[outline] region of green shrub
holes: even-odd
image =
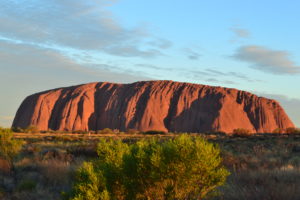
[[[11,164],[14,157],[15,156],[18,154],[22,147],[22,141],[14,139],[13,136],[11,129],[5,129],[1,128],[0,131],[0,158],[1,158],[7,161]]]
[[[72,133],[77,134],[88,134],[89,132],[85,130],[74,130],[76,131],[72,131]],[[57,132],[57,131],[56,130],[56,132]]]
[[[14,132],[19,133],[25,132],[24,131],[22,128],[18,127],[12,127],[12,129],[10,129]]]
[[[295,127],[290,127],[286,129],[285,132],[285,133],[290,134],[300,134],[300,129],[294,128]]]
[[[26,179],[26,180],[21,181],[17,187],[18,191],[31,191],[35,189],[37,184],[35,181],[30,180]]]
[[[153,130],[148,130],[150,131],[143,132],[143,134],[150,135],[163,135],[167,134],[167,133],[163,131]]]
[[[252,135],[250,131],[250,130],[242,128],[237,128],[239,129],[234,129],[233,132],[234,137],[235,136],[239,136],[243,137],[250,136]]]
[[[38,128],[35,126],[31,125],[29,126],[23,130],[25,134],[26,133],[39,133],[40,132]]]
[[[116,133],[112,130],[108,128],[104,128],[103,130],[99,130],[98,129],[97,134],[114,134]]]
[[[37,127],[33,126],[29,126],[25,128],[16,127],[12,127],[12,131],[18,133],[38,133],[39,131]]]
[[[101,171],[96,170],[91,162],[85,162],[82,167],[78,170],[76,177],[76,184],[74,185],[73,192],[73,200],[110,200],[108,192],[106,188],[106,182],[104,177]]]
[[[72,136],[64,135],[57,135],[59,136],[54,136],[53,139],[55,141],[70,142],[74,141],[75,139],[76,141],[76,137]]]
[[[128,129],[126,132],[126,134],[133,135],[135,135],[141,133],[137,130],[133,129]]]
[[[281,134],[285,132],[285,130],[281,128],[276,128],[275,131],[274,129],[272,133],[277,134]]]
[[[179,199],[201,199],[216,188],[224,183],[229,173],[221,164],[222,161],[219,148],[200,137],[194,138],[187,135],[182,135],[172,139],[161,141],[156,139],[142,140],[130,145],[124,143],[119,140],[105,140],[103,139],[99,142],[97,150],[98,154],[98,159],[92,162],[86,163],[78,170],[76,179],[70,199],[78,200],[89,199],[158,199]]]

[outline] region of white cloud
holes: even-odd
[[[49,45],[57,45],[77,49],[99,51],[118,56],[146,57],[161,56],[160,49],[164,49],[169,45],[165,40],[159,39],[149,34],[144,26],[138,26],[134,28],[125,28],[116,20],[114,15],[107,10],[107,6],[115,1],[105,0],[94,0],[88,1],[80,0],[76,1],[70,0],[55,0],[35,1],[37,0],[17,1],[8,0],[6,1],[0,1],[0,36],[25,41],[28,43],[43,43]],[[149,40],[157,44],[154,51],[153,45],[147,45]]]
[[[273,50],[266,47],[253,45],[251,46],[243,46],[238,49],[232,57],[238,60],[246,62],[251,64],[251,68],[262,71],[267,73],[278,74],[282,75],[283,74],[296,74],[300,73],[300,66],[298,66],[289,58],[290,54],[286,51]]]

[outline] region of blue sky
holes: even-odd
[[[163,79],[221,86],[246,90],[256,94],[278,100],[285,109],[296,125],[300,127],[300,93],[298,92],[300,83],[300,48],[298,43],[300,32],[299,24],[300,14],[298,10],[300,2],[290,0],[284,1],[274,0],[270,1],[246,0],[207,1],[191,0],[183,1],[179,0],[149,1],[127,0],[79,0],[75,1],[69,0],[8,0],[0,2],[0,90],[1,94],[0,111],[0,125],[9,126],[21,101],[29,94],[53,88],[97,81],[105,81],[125,83],[142,80]]]

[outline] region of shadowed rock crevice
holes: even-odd
[[[108,115],[109,111],[107,108],[111,97],[116,89],[117,89],[118,85],[114,84],[104,83],[99,83],[95,85],[94,102],[94,111],[89,120],[89,124],[92,124],[89,127],[90,130],[98,130],[106,128],[112,128],[108,122],[110,121],[111,116]]]
[[[243,109],[247,115],[253,127],[256,131],[259,130],[259,123],[261,119],[260,118],[259,110],[261,105],[259,105],[258,99],[254,98],[257,97],[249,93],[245,93],[244,91],[238,91],[237,96],[237,103],[241,104],[242,105],[244,109]]]
[[[170,129],[170,131],[185,132],[202,132],[215,131],[217,128],[215,122],[217,119],[221,106],[222,106],[220,101],[222,96],[221,94],[209,94],[211,95],[206,95],[193,101],[190,107],[186,109],[173,119],[173,125]]]
[[[141,88],[143,91],[141,95],[139,97],[136,103],[135,109],[133,117],[131,119],[128,124],[128,128],[131,129],[141,129],[141,120],[143,117],[145,113],[147,104],[150,96],[151,88],[151,84],[150,86],[146,86],[146,87],[142,89],[142,87],[140,86],[138,86],[136,92],[138,92]]]
[[[13,122],[13,127],[18,127],[22,128],[27,127],[32,124],[31,120],[34,114],[34,109],[39,96],[29,96],[23,101],[17,112]]]
[[[171,127],[172,127],[173,119],[177,112],[177,105],[182,92],[184,90],[185,86],[183,85],[173,93],[173,97],[170,100],[169,108],[168,113],[168,114],[164,120],[164,124],[166,128],[170,131],[173,131]]]
[[[53,109],[49,118],[48,128],[52,130],[58,130],[63,119],[62,113],[63,113],[64,108],[65,108],[67,103],[69,102],[70,98],[69,94],[73,92],[75,88],[76,87],[72,87],[68,88],[62,89],[58,99],[56,101]]]
[[[257,96],[248,92],[233,89],[203,85],[168,81],[145,81],[128,84],[119,84],[103,82],[97,83],[93,83],[65,88],[61,88],[35,94],[26,98],[19,108],[16,115],[12,126],[24,128],[32,124],[42,130],[63,130],[67,131],[82,130],[100,130],[105,128],[118,129],[124,131],[130,129],[137,129],[141,131],[154,130],[181,132],[197,132],[218,131],[231,132],[237,128],[243,128],[251,130],[253,132],[271,132],[277,128],[283,128],[294,127],[294,125],[279,104],[274,100],[269,99]]]

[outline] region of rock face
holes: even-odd
[[[63,130],[67,131],[80,130],[100,130],[106,128],[117,129],[121,130],[134,129],[143,131],[150,130],[157,130],[175,132],[193,132],[222,131],[230,133],[237,128],[242,128],[250,130],[254,133],[261,132],[271,132],[277,128],[295,127],[280,105],[276,101],[257,96],[247,92],[234,89],[195,84],[175,82],[171,81],[146,81],[129,84],[119,84],[102,82],[96,83],[92,83],[64,88],[55,89],[31,95],[25,99],[18,110],[13,123],[13,127],[17,127],[24,128],[32,125],[37,127],[41,130]]]

